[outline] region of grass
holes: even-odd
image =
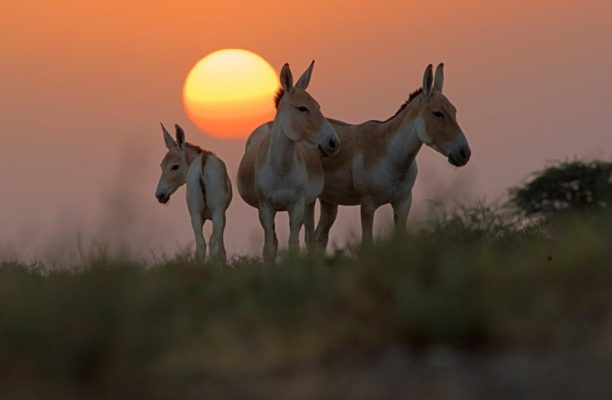
[[[610,216],[568,219],[556,225],[555,231],[519,230],[485,207],[440,213],[417,232],[380,241],[370,248],[327,256],[308,254],[284,255],[276,267],[264,268],[257,259],[236,258],[227,269],[194,263],[183,257],[147,265],[101,253],[88,259],[81,267],[64,270],[4,261],[0,268],[0,392],[16,398],[57,397],[189,397],[190,393],[222,388],[213,398],[269,398],[255,394],[258,387],[271,388],[271,380],[279,374],[330,368],[340,360],[372,360],[392,348],[418,358],[444,347],[465,354],[513,353],[585,346],[594,338],[612,331],[612,221]],[[612,357],[612,344],[609,340],[604,354]],[[236,393],[235,381],[246,385]],[[243,396],[221,397],[229,391]]]

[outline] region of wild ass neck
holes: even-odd
[[[296,153],[295,149],[296,143],[288,139],[286,135],[283,132],[281,127],[274,123],[271,134],[266,160],[269,165],[276,171],[280,173],[290,172],[296,161]]]
[[[395,116],[389,120],[381,123],[379,130],[386,134],[379,135],[387,140],[387,153],[388,159],[400,169],[407,169],[414,160],[417,154],[422,147],[422,143],[418,136],[419,123],[418,116],[416,112],[417,106],[414,104],[409,104],[400,112]]]

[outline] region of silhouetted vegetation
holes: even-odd
[[[511,190],[511,202],[528,217],[534,217],[540,219],[547,219],[553,216],[568,212],[588,212],[612,208],[612,163],[600,161],[586,162],[582,161],[559,162],[545,169],[534,174],[533,178],[527,183]]]
[[[500,222],[491,211],[481,207],[450,212],[418,233],[382,241],[366,251],[325,257],[311,255],[285,256],[275,268],[266,269],[255,259],[236,259],[229,269],[198,265],[180,258],[149,266],[127,260],[93,257],[78,270],[49,270],[42,266],[3,263],[0,273],[0,392],[40,395],[38,388],[52,388],[63,395],[76,387],[94,393],[137,393],[141,396],[185,395],[191,391],[218,386],[240,398],[265,381],[272,385],[277,374],[333,368],[335,360],[369,358],[395,347],[406,357],[418,357],[442,346],[460,351],[500,352],[584,345],[606,329],[609,334],[612,311],[612,229],[609,223],[570,221],[549,238],[532,233],[529,239]],[[231,385],[236,380],[244,380],[241,387]],[[248,380],[257,375],[257,384]],[[253,395],[245,398],[267,398]]]

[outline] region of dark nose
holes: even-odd
[[[472,151],[469,146],[464,146],[459,152],[459,154],[464,163],[467,163],[472,155]]]
[[[330,139],[329,142],[329,148],[333,151],[334,149],[335,151],[338,146],[338,142],[334,139]]]
[[[469,146],[465,146],[463,147],[462,147],[459,153],[460,158],[461,160],[464,164],[468,162],[471,156],[471,148],[470,150]]]
[[[161,193],[156,193],[156,195],[155,196],[160,203],[165,203],[163,202],[167,201],[165,194]]]
[[[458,151],[453,152],[448,155],[448,161],[453,165],[458,167],[466,165],[470,159],[471,153],[470,147],[466,145],[461,147]]]

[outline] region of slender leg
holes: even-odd
[[[206,256],[206,243],[203,234],[203,227],[204,221],[199,213],[191,214],[191,220],[192,228],[194,233],[196,244],[196,259],[203,261]]]
[[[278,243],[276,236],[274,224],[275,212],[269,204],[262,202],[259,205],[259,216],[260,222],[264,230],[265,239],[264,240],[263,255],[264,263],[269,264],[274,264],[275,262]]]
[[[315,234],[314,219],[314,215],[315,201],[311,202],[313,203],[307,205],[305,209],[304,219],[305,235],[305,241],[308,249],[312,250],[315,244]]]
[[[411,193],[405,198],[397,202],[392,203],[392,205],[394,216],[395,234],[406,234],[406,224],[407,218],[411,207],[412,199]]]
[[[227,261],[225,248],[224,245],[224,238],[223,238],[226,221],[225,214],[222,210],[213,214],[212,219],[213,226],[212,231],[210,242],[210,247],[211,257],[215,262],[220,263],[225,265]]]
[[[299,251],[299,234],[304,221],[305,209],[305,200],[302,196],[298,201],[293,204],[289,210],[290,233],[289,236],[289,247],[290,251],[295,252]]]
[[[329,232],[332,226],[335,221],[337,216],[338,206],[334,204],[320,200],[321,212],[320,217],[316,231],[315,235],[317,244],[324,250],[326,249],[328,242],[329,236]]]
[[[373,220],[375,211],[377,207],[373,203],[369,202],[364,202],[361,206],[360,213],[361,211],[362,237],[362,247],[366,247],[371,245],[373,241]]]

